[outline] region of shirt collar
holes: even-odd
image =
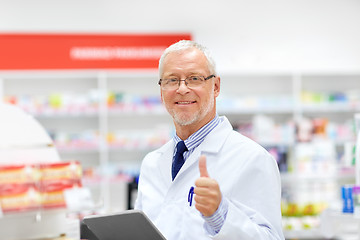
[[[206,124],[197,131],[195,132],[186,139],[184,140],[185,144],[185,145],[189,151],[190,151],[200,145],[208,134],[221,122],[219,117],[217,113],[214,118],[208,123]],[[176,133],[173,138],[175,142],[175,146],[179,141],[183,141],[177,135]]]

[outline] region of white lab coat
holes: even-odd
[[[210,133],[188,158],[173,182],[171,176],[171,166],[175,144],[173,139],[160,148],[146,155],[142,163],[138,188],[138,196],[134,208],[143,210],[168,240],[200,240],[204,239],[247,240],[283,239],[280,204],[281,200],[281,188],[279,172],[275,161],[268,152],[259,145],[234,130],[226,117],[220,117],[224,120]],[[210,177],[218,181],[223,197],[228,198],[229,206],[227,216],[224,224],[218,234],[212,237],[207,234],[203,226],[204,221],[201,215],[194,206],[194,201],[190,208],[188,201],[188,193],[190,188],[199,176],[198,159],[201,154],[206,155],[208,172]]]

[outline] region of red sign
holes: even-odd
[[[159,59],[162,53],[169,45],[183,39],[190,40],[191,34],[100,34],[102,35],[94,34],[0,34],[0,70],[16,70],[77,69],[138,69],[157,68]]]

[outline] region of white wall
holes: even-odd
[[[284,71],[289,72],[306,71],[331,72],[342,71],[360,71],[360,0],[197,0],[183,0],[179,1],[167,0],[7,0],[0,0],[0,32],[104,32],[108,33],[147,32],[191,32],[196,40],[203,43],[211,49],[218,63],[219,72],[268,71]]]

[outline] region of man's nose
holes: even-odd
[[[189,89],[185,81],[186,80],[181,80],[179,84],[179,86],[177,90],[179,93],[188,92],[189,90]]]

